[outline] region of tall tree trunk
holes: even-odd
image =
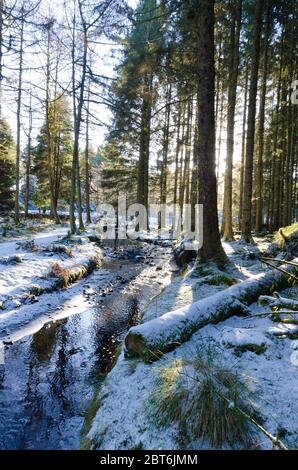
[[[173,199],[174,205],[177,204],[178,198],[178,186],[179,166],[179,157],[181,146],[180,130],[181,126],[181,111],[182,113],[181,107],[181,103],[179,103],[178,108],[177,128],[176,133],[176,139],[175,160],[175,165],[174,186],[174,195]]]
[[[30,187],[30,183],[31,161],[31,145],[32,123],[32,104],[31,100],[32,100],[31,94],[30,95],[29,112],[29,116],[28,137],[28,144],[27,142],[28,149],[26,165],[26,174],[25,195],[25,217],[28,217],[29,211],[29,205]]]
[[[246,138],[245,140],[246,134],[246,128],[247,110],[247,106],[248,84],[248,69],[246,69],[245,81],[244,100],[243,114],[242,127],[242,135],[241,152],[240,175],[240,188],[239,203],[239,207],[238,220],[239,228],[241,228],[242,213],[243,203],[243,196],[244,176],[245,158]]]
[[[198,136],[197,115],[195,118],[194,140],[193,147],[193,162],[191,180],[190,194],[191,214],[191,231],[194,232],[196,227],[195,224],[195,207],[198,202],[198,188],[199,190],[198,183]]]
[[[146,77],[146,81],[143,88],[142,106],[141,127],[139,150],[138,179],[137,192],[137,202],[148,208],[149,182],[149,163],[150,141],[151,120],[152,98],[152,76]]]
[[[72,46],[71,50],[72,68],[72,89],[73,111],[74,133],[75,138],[74,141],[72,162],[71,173],[71,180],[70,203],[69,209],[70,225],[70,231],[72,234],[76,233],[77,228],[76,224],[75,209],[76,196],[77,186],[77,166],[76,159],[79,153],[77,131],[77,121],[76,98],[76,85],[75,62],[75,49],[76,19],[76,15],[74,10],[72,30]]]
[[[222,25],[219,25],[218,36],[218,44],[219,42],[218,49],[217,69],[216,78],[216,94],[215,115],[215,133],[217,133],[218,118],[219,110],[220,93],[221,73],[221,65],[222,59],[221,61],[222,47]]]
[[[18,89],[17,92],[17,127],[16,150],[16,179],[15,202],[15,223],[18,225],[20,221],[19,206],[20,180],[20,165],[21,143],[21,117],[22,95],[22,90],[23,82],[22,84],[23,70],[23,59],[24,37],[24,9],[22,5],[21,11],[21,15],[20,22],[21,20],[20,31],[20,39],[19,62]]]
[[[239,44],[241,24],[242,0],[234,0],[232,8],[233,9],[232,16],[230,52],[229,68],[230,72],[229,76],[228,97],[227,131],[227,151],[225,176],[224,195],[223,218],[223,229],[222,231],[224,240],[233,240],[232,211],[232,191],[233,169],[234,136],[235,113],[237,84],[239,60]]]
[[[217,186],[219,183],[219,178],[220,162],[221,156],[222,138],[224,111],[224,100],[225,102],[224,95],[224,88],[223,79],[222,82],[220,98],[220,103],[219,120],[220,120],[217,144],[218,145],[217,150],[216,172]]]
[[[75,233],[76,229],[75,218],[75,196],[77,195],[78,210],[79,218],[79,229],[84,231],[84,227],[82,215],[81,192],[79,162],[79,143],[82,118],[82,113],[84,102],[84,98],[86,77],[87,63],[88,41],[88,30],[86,22],[84,18],[82,1],[78,0],[78,4],[80,17],[83,30],[83,44],[82,67],[82,72],[79,87],[79,95],[77,104],[76,102],[76,93],[75,70],[75,41],[76,21],[75,14],[73,21],[73,35],[72,56],[73,94],[74,116],[74,140],[73,153],[71,187],[70,212],[70,224],[71,232]]]
[[[293,106],[291,101],[291,97],[292,96],[288,95],[287,103],[286,130],[285,128],[287,145],[285,163],[284,194],[283,224],[283,226],[288,226],[291,222],[291,198],[293,179],[293,164],[292,160],[293,128]],[[295,76],[296,67],[297,63],[295,59],[295,53],[296,55],[294,44],[295,40],[294,27],[294,21],[290,23],[289,40],[290,51],[289,75],[289,79],[291,84]]]
[[[86,114],[86,130],[85,141],[86,139],[85,148],[85,184],[86,204],[86,223],[89,224],[91,223],[90,197],[90,177],[89,156],[89,108],[90,88],[90,84],[89,82],[88,99]]]
[[[260,49],[260,42],[262,26],[262,22],[263,0],[256,0],[255,5],[254,28],[252,47],[252,52],[251,69],[248,110],[247,133],[246,151],[243,200],[242,229],[242,239],[247,242],[252,242],[251,229],[252,192],[253,172],[253,162],[254,150],[255,128],[256,102]]]
[[[291,148],[291,175],[295,175],[295,177],[292,176],[291,181],[291,190],[290,199],[291,199],[289,211],[290,211],[290,223],[293,223],[295,220],[298,221],[298,218],[296,218],[295,205],[295,192],[297,188],[297,180],[298,170],[297,163],[298,165],[297,142],[297,138],[296,140],[297,132],[297,125],[298,119],[297,110],[297,106],[292,106],[292,127]]]
[[[0,120],[2,117],[2,78],[3,80],[2,71],[2,65],[3,45],[3,20],[4,0],[0,0]]]
[[[190,147],[191,138],[192,120],[193,114],[192,105],[192,101],[189,97],[188,102],[186,109],[187,115],[186,120],[186,124],[184,140],[184,160],[181,164],[181,170],[180,189],[179,202],[181,210],[181,213],[183,213],[183,205],[187,202],[185,195],[187,183],[189,169],[190,163],[190,154],[191,156]],[[183,162],[183,167],[182,165]]]
[[[295,177],[293,185],[292,202],[293,211],[292,218],[293,216],[292,221],[298,221],[298,156],[297,139],[295,141],[293,137],[292,151],[292,155],[294,172]],[[294,134],[298,132],[297,125],[298,119],[296,107],[294,106],[293,112],[296,112],[296,118],[294,122],[294,129],[293,134],[296,135],[298,134]]]
[[[221,244],[218,224],[217,201],[217,193],[215,169],[215,127],[214,104],[214,83],[215,79],[214,62],[214,1],[208,0],[201,0],[198,5],[198,23],[197,27],[198,39],[198,68],[197,72],[198,86],[198,110],[197,115],[198,137],[197,147],[198,163],[199,189],[199,201],[203,206],[204,210],[203,215],[203,244],[198,253],[198,257],[201,262],[212,260],[219,264],[224,264],[226,261],[226,256]]]
[[[54,23],[50,20],[47,25],[47,52],[46,75],[46,99],[45,103],[46,111],[46,122],[47,144],[47,159],[49,179],[49,185],[51,205],[51,215],[55,220],[56,225],[61,223],[57,210],[57,205],[55,195],[54,161],[54,153],[53,149],[54,145],[53,137],[50,123],[51,119],[50,112],[51,114],[50,105],[50,78],[51,72],[50,67],[51,39],[51,31]]]
[[[170,114],[171,108],[170,104],[172,91],[171,90],[171,83],[167,90],[166,97],[165,120],[163,134],[163,142],[162,155],[163,155],[162,162],[161,173],[160,184],[160,190],[161,192],[160,197],[160,201],[162,204],[166,203],[167,187],[167,183],[168,161],[169,139]]]
[[[83,214],[82,203],[81,181],[80,172],[80,160],[78,156],[77,161],[77,194],[78,210],[79,224],[79,228],[80,230],[84,230]]]
[[[284,41],[284,27],[282,33],[280,56],[279,73],[277,87],[277,99],[275,111],[275,124],[273,144],[273,163],[272,196],[272,212],[271,219],[270,230],[273,231],[278,229],[280,225],[280,188],[281,156],[279,150],[279,138],[281,122],[281,104],[282,82],[283,59]]]
[[[215,117],[215,139],[217,142],[217,134],[218,136],[218,145],[216,153],[216,165],[217,187],[219,180],[219,170],[221,141],[222,131],[223,102],[223,88],[224,88],[222,76],[222,51],[223,41],[222,26],[223,25],[219,24],[218,37],[218,43],[219,41],[218,50],[217,68],[216,81],[216,94]],[[218,133],[218,122],[220,122],[220,128]]]
[[[269,0],[266,0],[266,23],[264,41],[263,69],[262,73],[261,92],[259,110],[258,142],[257,168],[256,173],[256,186],[255,184],[256,192],[256,232],[260,234],[263,224],[263,161],[264,139],[265,102],[266,100],[268,65],[268,47],[270,24],[270,5]]]

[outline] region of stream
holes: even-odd
[[[103,378],[112,368],[117,358],[121,343],[128,329],[140,320],[140,312],[151,299],[163,289],[165,276],[172,277],[166,266],[172,266],[175,273],[175,266],[171,259],[171,250],[159,247],[141,247],[138,257],[132,252],[123,251],[113,258],[109,257],[104,266],[93,274],[93,287],[100,285],[99,280],[104,277],[109,280],[108,285],[113,286],[104,290],[99,287],[92,289],[88,285],[89,278],[84,281],[87,287],[86,292],[90,299],[90,307],[86,310],[46,324],[36,333],[25,337],[5,349],[5,365],[0,365],[0,449],[80,449],[80,434],[88,404],[98,389]]]

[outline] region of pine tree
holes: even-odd
[[[218,223],[216,178],[215,169],[215,131],[214,94],[215,84],[214,55],[214,2],[209,0],[199,0],[198,9],[198,101],[197,124],[198,128],[197,151],[198,151],[199,201],[203,206],[204,210],[203,223],[203,245],[199,252],[199,259],[204,262],[212,260],[220,265],[226,263],[226,256],[221,244]]]
[[[113,136],[129,143],[138,157],[137,202],[147,207],[149,191],[149,163],[151,128],[151,119],[156,93],[154,87],[153,79],[157,72],[159,50],[161,42],[161,23],[159,17],[159,9],[156,0],[141,0],[135,12],[133,26],[126,40],[123,60],[117,70],[118,74],[118,79],[113,89],[112,99],[114,104],[114,132]]]
[[[13,151],[13,139],[8,125],[4,119],[0,119],[0,169],[1,167],[0,176],[0,212],[6,212],[12,210],[14,206],[14,197],[15,193],[13,188],[15,181],[15,165]]]
[[[256,111],[256,103],[258,78],[260,49],[260,44],[262,25],[263,0],[256,0],[255,4],[254,25],[254,29],[253,40],[251,46],[252,50],[251,69],[249,92],[247,126],[247,132],[246,151],[243,194],[242,223],[241,231],[242,233],[242,239],[247,242],[252,241],[251,228],[252,204],[253,163],[255,135]]]
[[[52,202],[56,210],[60,198],[68,202],[70,186],[70,176],[72,145],[72,127],[69,107],[66,98],[62,97],[52,101],[49,108],[49,123],[43,125],[37,138],[38,143],[33,152],[33,160],[34,164],[33,171],[37,178],[38,186],[35,201],[39,207],[43,207],[50,206]],[[49,127],[51,140],[50,144],[51,148],[51,155],[49,160],[48,125]],[[51,179],[49,176],[49,167],[50,165]]]
[[[228,96],[227,130],[227,151],[225,177],[224,200],[223,214],[222,233],[224,240],[233,240],[232,213],[232,201],[233,187],[232,183],[233,179],[233,163],[234,141],[234,130],[235,116],[236,98],[239,58],[239,45],[241,24],[242,0],[235,0],[232,2],[231,15],[231,42],[229,54],[229,73]]]

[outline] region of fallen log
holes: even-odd
[[[277,271],[273,270],[259,275],[252,279],[247,280],[199,301],[174,311],[169,312],[157,318],[143,324],[141,324],[130,329],[125,339],[126,352],[128,356],[137,356],[142,357],[145,362],[150,362],[159,358],[164,354],[172,350],[184,342],[190,339],[193,333],[204,326],[209,323],[217,323],[226,319],[234,315],[243,315],[248,313],[248,305],[258,300],[259,296],[263,294],[272,294],[275,290],[285,288],[292,284],[293,280],[290,275],[296,275],[298,272],[298,265],[288,265],[283,267],[282,271]]]
[[[60,288],[65,288],[87,276],[96,268],[100,267],[101,263],[101,255],[99,251],[95,255],[87,259],[79,265],[74,266],[70,268],[65,268],[58,263],[53,264],[48,276],[54,278],[54,280],[50,287],[45,289],[46,292],[57,290]]]
[[[291,310],[298,311],[298,301],[297,301],[293,299],[282,297],[277,297],[263,295],[259,297],[259,303],[262,305],[268,305],[270,309],[275,310],[273,309],[280,308],[289,309]]]

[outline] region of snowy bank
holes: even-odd
[[[157,362],[147,364],[138,358],[126,358],[123,351],[113,370],[109,373],[96,396],[98,406],[89,431],[84,437],[84,448],[125,450],[134,449],[211,449],[210,443],[202,440],[186,444],[181,442],[178,430],[174,423],[161,428],[151,416],[150,396],[156,389],[156,383],[161,367],[172,367],[173,360],[195,356],[198,345],[213,345],[218,348],[223,362],[234,368],[249,379],[257,395],[256,406],[259,411],[259,417],[264,427],[274,435],[278,434],[288,447],[297,449],[298,435],[297,423],[298,407],[296,398],[298,393],[297,376],[298,338],[298,334],[294,327],[278,321],[273,322],[269,315],[257,316],[266,311],[270,313],[269,307],[256,304],[249,305],[252,315],[245,317],[233,316],[219,323],[205,325],[178,348],[166,354]],[[210,285],[204,282],[209,276],[197,276],[190,272],[185,276],[176,277],[146,309],[143,316],[145,322],[174,309],[183,307],[188,308],[190,302],[196,302],[226,288],[224,285]],[[227,253],[234,264],[231,273],[237,280],[255,279],[265,268],[258,259],[243,259],[243,244],[236,242],[223,244]],[[251,444],[251,449],[272,449],[272,442],[264,436],[257,433]],[[283,295],[297,298],[297,288],[286,289]],[[260,239],[258,245],[266,249],[264,241]]]
[[[29,237],[21,241],[1,241],[0,246],[0,340],[9,343],[16,340],[19,336],[15,334],[19,329],[28,329],[30,324],[30,331],[36,331],[53,317],[53,310],[58,309],[71,295],[75,295],[76,289],[72,289],[68,294],[64,287],[70,286],[88,275],[101,264],[101,253],[96,243],[90,242],[88,237],[94,233],[90,231],[70,242],[64,237],[68,234],[66,228],[59,227]],[[25,334],[24,330],[21,336]]]
[[[234,315],[248,315],[247,305],[256,301],[261,294],[272,293],[272,290],[286,288],[290,283],[290,277],[279,271],[270,271],[265,274],[261,274],[253,279],[250,279],[204,299],[182,308],[167,313],[159,317],[135,327],[131,328],[125,339],[125,345],[129,355],[142,357],[146,362],[158,359],[162,354],[170,351],[189,339],[195,331],[209,323],[217,323],[226,319]],[[298,268],[294,266],[289,265],[282,268],[287,272],[294,274],[298,272]],[[298,258],[293,261],[298,262]]]

